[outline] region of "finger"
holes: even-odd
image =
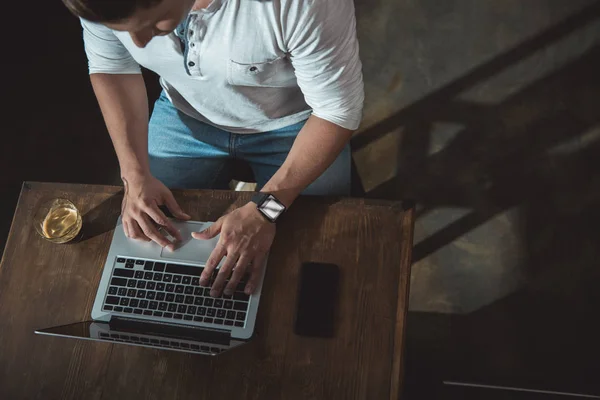
[[[238,260],[232,274],[229,282],[226,287],[224,291],[226,295],[231,295],[234,293],[239,282],[250,268],[251,257],[244,253]]]
[[[220,295],[225,285],[225,282],[230,275],[239,258],[239,253],[233,253],[227,254],[226,258],[224,262],[221,266],[214,282],[211,289],[210,296],[216,297]]]
[[[172,236],[178,241],[182,241],[181,233],[177,230],[173,224],[159,208],[157,204],[154,205],[145,209],[147,213],[156,223],[162,227]]]
[[[125,236],[128,238],[130,237],[128,226],[128,225],[126,221],[122,221],[123,228]]]
[[[215,237],[220,233],[223,222],[223,217],[221,217],[214,223],[211,226],[204,230],[200,232],[193,232],[192,235],[193,238],[203,240],[211,239]]]
[[[144,241],[148,241],[152,240],[148,238],[143,232],[136,220],[130,220],[128,223],[128,227],[130,235],[130,239],[131,238]]]
[[[156,227],[151,223],[150,219],[151,218],[144,214],[137,220],[144,234],[150,239],[158,244],[162,247],[166,247],[170,250],[173,250],[173,246],[171,242],[167,240],[167,238],[160,233]]]
[[[215,248],[212,251],[210,256],[206,263],[203,271],[200,278],[200,286],[207,286],[209,282],[211,276],[214,270],[219,263],[226,254],[226,250],[224,246],[220,243],[219,242]]]
[[[258,286],[263,268],[265,268],[266,253],[260,253],[256,255],[252,263],[252,269],[249,281],[246,286],[244,291],[247,295],[251,295],[255,291]]]
[[[175,199],[171,191],[169,190],[165,194],[163,199],[165,202],[169,210],[175,217],[179,219],[188,220],[192,217],[184,212]]]

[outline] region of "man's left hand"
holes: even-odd
[[[207,229],[199,233],[195,232],[191,235],[196,239],[205,240],[213,238],[220,233],[220,237],[207,262],[199,281],[202,286],[207,286],[211,275],[224,256],[226,259],[220,268],[210,292],[211,296],[217,297],[224,291],[227,296],[233,294],[238,283],[247,273],[251,276],[245,287],[245,293],[251,295],[258,285],[267,254],[274,239],[276,229],[274,224],[267,221],[260,213],[254,203],[249,203],[223,216]],[[228,278],[229,282],[225,285]]]

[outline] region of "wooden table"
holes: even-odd
[[[4,399],[276,399],[398,399],[401,387],[403,343],[407,305],[414,212],[404,211],[399,203],[355,199],[299,198],[278,226],[278,234],[271,251],[253,340],[237,349],[212,357],[120,345],[34,335],[34,329],[88,320],[120,207],[122,193],[119,187],[33,183],[24,183],[0,269],[0,397]],[[341,277],[335,339],[302,338],[292,333],[299,267],[303,261],[329,262],[340,266]],[[84,215],[85,238],[75,244],[55,245],[40,238],[32,227],[32,216],[39,203],[54,196],[71,199]],[[249,192],[193,191],[175,191],[176,198],[194,220],[214,220],[231,208],[249,200]]]

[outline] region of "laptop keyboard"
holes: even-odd
[[[103,310],[128,314],[158,317],[180,323],[185,321],[198,322],[231,327],[244,327],[248,310],[250,297],[242,291],[247,283],[246,278],[239,283],[233,295],[222,295],[217,298],[211,297],[209,293],[217,272],[212,276],[208,287],[202,287],[199,282],[203,267],[158,262],[147,260],[118,257],[110,280],[110,284],[102,308]]]
[[[150,338],[121,333],[111,333],[99,332],[100,339],[128,343],[132,343],[149,346],[157,346],[162,348],[166,347],[188,351],[192,351],[209,354],[217,354],[225,350],[215,347],[210,347],[205,345],[191,344],[187,342],[181,342],[173,339],[167,340]]]

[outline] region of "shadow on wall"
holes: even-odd
[[[600,21],[600,2],[596,1],[570,17],[514,47],[355,136],[352,143],[355,154],[375,142],[393,139],[396,168],[394,176],[379,185],[367,188],[366,196],[393,199],[413,198],[420,204],[419,218],[422,222],[439,207],[461,208],[463,213],[415,244],[413,259],[418,262],[508,210],[518,210],[514,223],[522,249],[520,290],[464,311],[463,315],[414,312],[409,315],[408,372],[415,383],[425,378],[429,383],[453,380],[599,394],[600,384],[594,375],[600,368],[600,328],[594,320],[600,308],[600,111],[600,44],[592,45],[582,54],[496,102],[471,101],[465,93],[502,73],[517,63]],[[387,161],[376,157],[364,169],[378,170],[378,164]],[[429,349],[418,349],[420,343],[428,343]],[[434,353],[431,359],[421,356]]]

